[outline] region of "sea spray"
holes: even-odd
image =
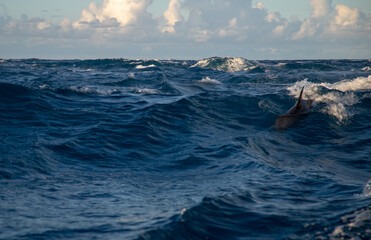
[[[305,86],[305,90],[304,99],[309,99],[314,101],[314,105],[321,103],[325,104],[321,111],[334,117],[341,122],[346,120],[353,115],[350,108],[364,98],[368,96],[367,92],[371,91],[371,76],[366,77],[358,77],[354,79],[350,80],[344,80],[339,82],[333,83],[313,83],[307,80],[307,79],[297,82],[293,85],[287,88],[291,96],[297,96],[300,91],[302,86]],[[357,92],[361,93],[361,97],[356,95]]]

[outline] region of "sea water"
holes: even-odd
[[[142,60],[114,59],[80,60],[4,59],[0,61],[0,239],[317,239],[371,239],[371,60],[322,60],[254,61],[241,58],[223,58],[215,57],[201,60]],[[313,107],[304,117],[285,130],[277,131],[274,125],[277,118],[293,106],[304,85],[304,99],[314,100]]]

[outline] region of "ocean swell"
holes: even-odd
[[[240,58],[213,57],[201,60],[151,60],[107,59],[85,60],[43,60],[39,59],[3,60],[0,65],[0,207],[0,239],[268,239],[305,239],[370,238],[370,140],[371,78],[366,68],[371,66],[369,60],[307,60],[253,61]],[[313,107],[285,131],[275,131],[275,120],[294,105],[303,85],[305,99],[315,100]]]

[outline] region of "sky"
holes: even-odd
[[[232,56],[254,59],[371,59],[371,0],[215,0],[56,0],[0,0],[0,58],[92,59],[96,58],[199,59],[214,56]]]

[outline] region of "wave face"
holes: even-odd
[[[249,61],[241,58],[221,58],[215,57],[199,61],[103,59],[99,60],[0,60],[0,210],[0,239],[341,239],[370,239],[371,123],[371,62],[366,60]],[[276,131],[275,120],[293,106],[303,85],[305,99],[313,100],[313,108],[284,130]]]

